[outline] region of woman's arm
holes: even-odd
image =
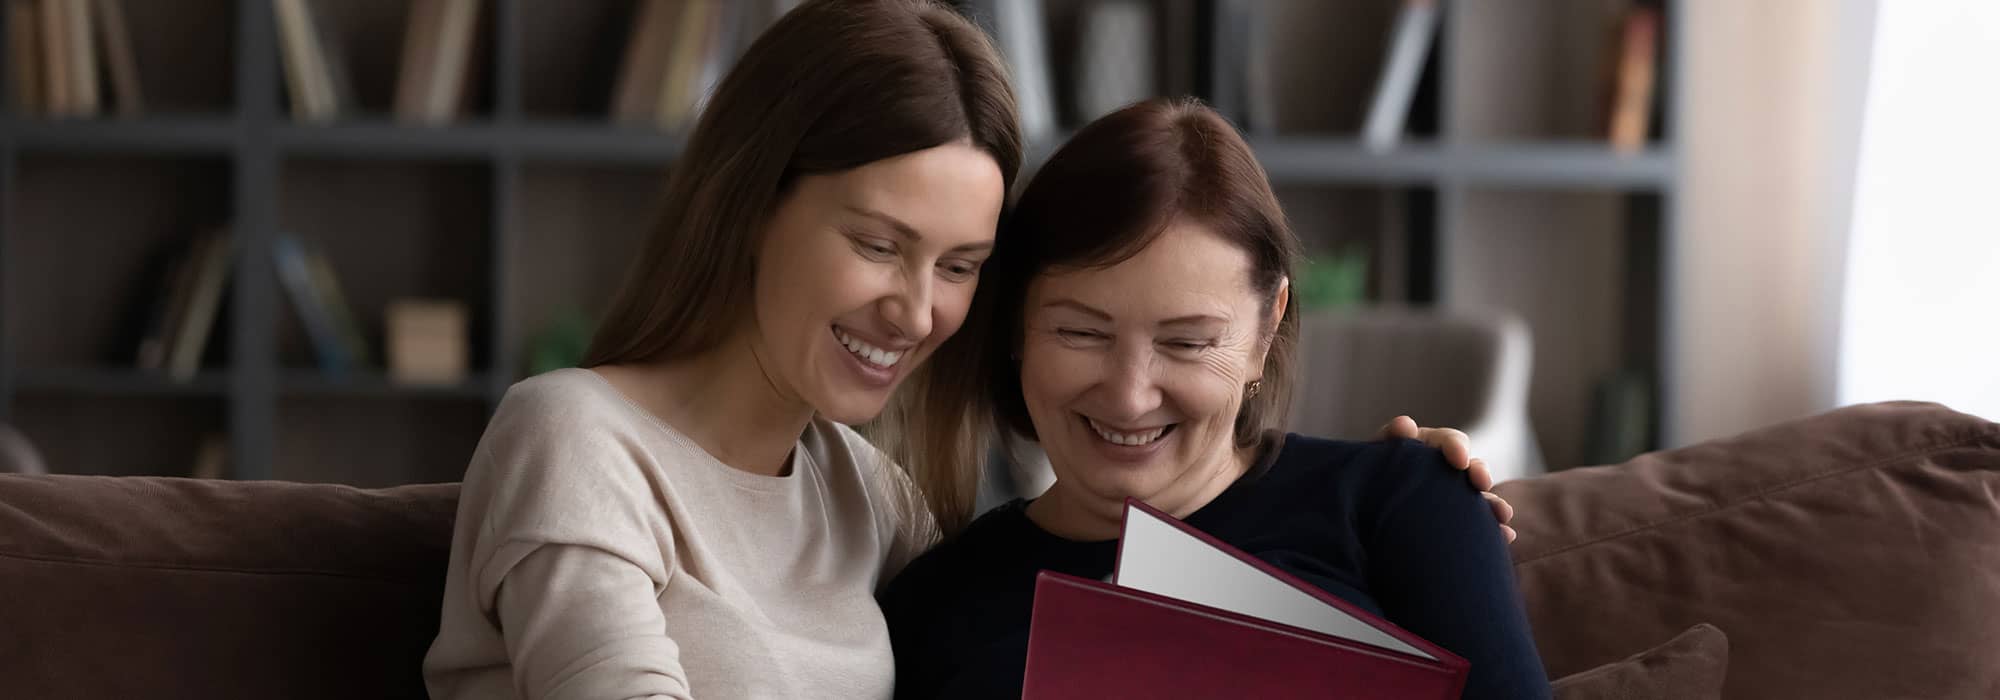
[[[1488,504],[1466,480],[1445,466],[1442,452],[1409,440],[1395,444],[1389,464],[1375,474],[1368,492],[1371,501],[1363,515],[1369,589],[1391,621],[1467,659],[1472,664],[1463,698],[1548,698],[1550,690],[1519,595],[1504,537],[1493,526],[1493,514]]]
[[[591,385],[543,383],[510,392],[497,412],[468,471],[457,516],[462,523],[453,550],[470,549],[463,577],[476,613],[498,630],[511,671],[515,695],[526,700],[550,698],[689,698],[690,691],[673,635],[691,632],[669,630],[657,597],[672,577],[673,535],[645,466],[635,461],[633,442],[596,410],[602,403]]]
[[[501,577],[496,604],[518,697],[536,699],[667,698],[685,700],[691,697],[674,640],[668,636],[651,577],[639,566],[606,550],[580,545],[540,545]]]

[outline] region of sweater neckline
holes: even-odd
[[[704,468],[716,472],[736,486],[755,491],[776,492],[796,488],[802,481],[801,474],[810,469],[817,469],[817,464],[805,447],[814,431],[818,430],[819,417],[808,423],[806,430],[794,444],[787,458],[788,469],[784,475],[768,475],[754,473],[731,466],[716,457],[690,437],[650,411],[644,409],[600,374],[586,368],[570,368],[558,371],[569,372],[581,372],[590,378],[591,383],[614,397],[617,403],[657,429],[662,436],[677,448],[699,455]]]

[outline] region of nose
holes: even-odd
[[[932,330],[933,316],[933,293],[931,275],[927,274],[911,275],[898,291],[884,298],[881,304],[882,313],[890,325],[898,332],[900,339],[916,342],[926,339]]]
[[[1107,413],[1102,418],[1127,423],[1136,421],[1158,408],[1162,401],[1162,394],[1155,376],[1152,350],[1148,345],[1135,343],[1134,347],[1111,353],[1107,362],[1106,375],[1100,387],[1103,404],[1100,408]]]

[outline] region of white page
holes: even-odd
[[[1429,659],[1435,657],[1220,550],[1141,509],[1128,507],[1116,577],[1117,585],[1313,631]]]

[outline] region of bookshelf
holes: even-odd
[[[144,116],[60,119],[0,111],[0,417],[22,428],[58,472],[185,475],[205,434],[227,435],[229,476],[381,485],[457,479],[498,397],[525,373],[528,339],[559,318],[600,308],[652,221],[655,193],[681,150],[680,135],[611,123],[608,102],[637,0],[484,0],[466,116],[446,126],[408,126],[389,117],[407,4],[402,0],[321,1],[349,60],[357,104],[353,116],[323,124],[291,119],[272,4],[264,0],[193,0],[173,3],[126,2],[148,104]],[[1571,123],[1536,113],[1586,80],[1554,67],[1567,55],[1529,52],[1527,67],[1500,59],[1525,44],[1580,48],[1586,41],[1545,42],[1550,33],[1581,32],[1548,0],[1524,20],[1476,3],[1447,4],[1436,46],[1434,96],[1419,102],[1410,140],[1390,152],[1369,151],[1355,133],[1396,2],[1269,2],[1270,10],[1346,28],[1332,35],[1301,33],[1302,19],[1286,17],[1269,46],[1282,53],[1326,46],[1356,65],[1323,71],[1307,61],[1275,76],[1276,88],[1314,96],[1251,140],[1313,247],[1361,240],[1373,249],[1372,296],[1376,301],[1455,304],[1492,298],[1523,306],[1537,332],[1537,411],[1558,417],[1542,429],[1545,450],[1580,429],[1577,391],[1610,363],[1639,355],[1654,376],[1671,376],[1660,354],[1662,282],[1671,280],[1671,201],[1677,169],[1670,123],[1636,153],[1617,154]],[[470,375],[447,386],[397,385],[378,369],[331,377],[319,372],[271,256],[279,232],[308,236],[325,250],[379,354],[382,305],[401,296],[437,296],[464,301],[470,315]],[[131,297],[150,284],[149,261],[161,247],[231,224],[237,253],[224,307],[200,369],[186,382],[131,368],[128,343]],[[1569,336],[1543,327],[1578,322],[1509,262],[1598,239],[1593,277],[1569,282],[1616,286]],[[1498,75],[1559,72],[1511,102],[1489,94]],[[1045,157],[1077,120],[1031,143],[1031,159]],[[1066,21],[1086,0],[1051,0],[1050,22]],[[1577,359],[1588,371],[1570,378],[1550,368]],[[1503,37],[1465,29],[1474,22],[1507,27]],[[1160,0],[1206,12],[1212,0]],[[1567,238],[1535,239],[1553,226]]]

